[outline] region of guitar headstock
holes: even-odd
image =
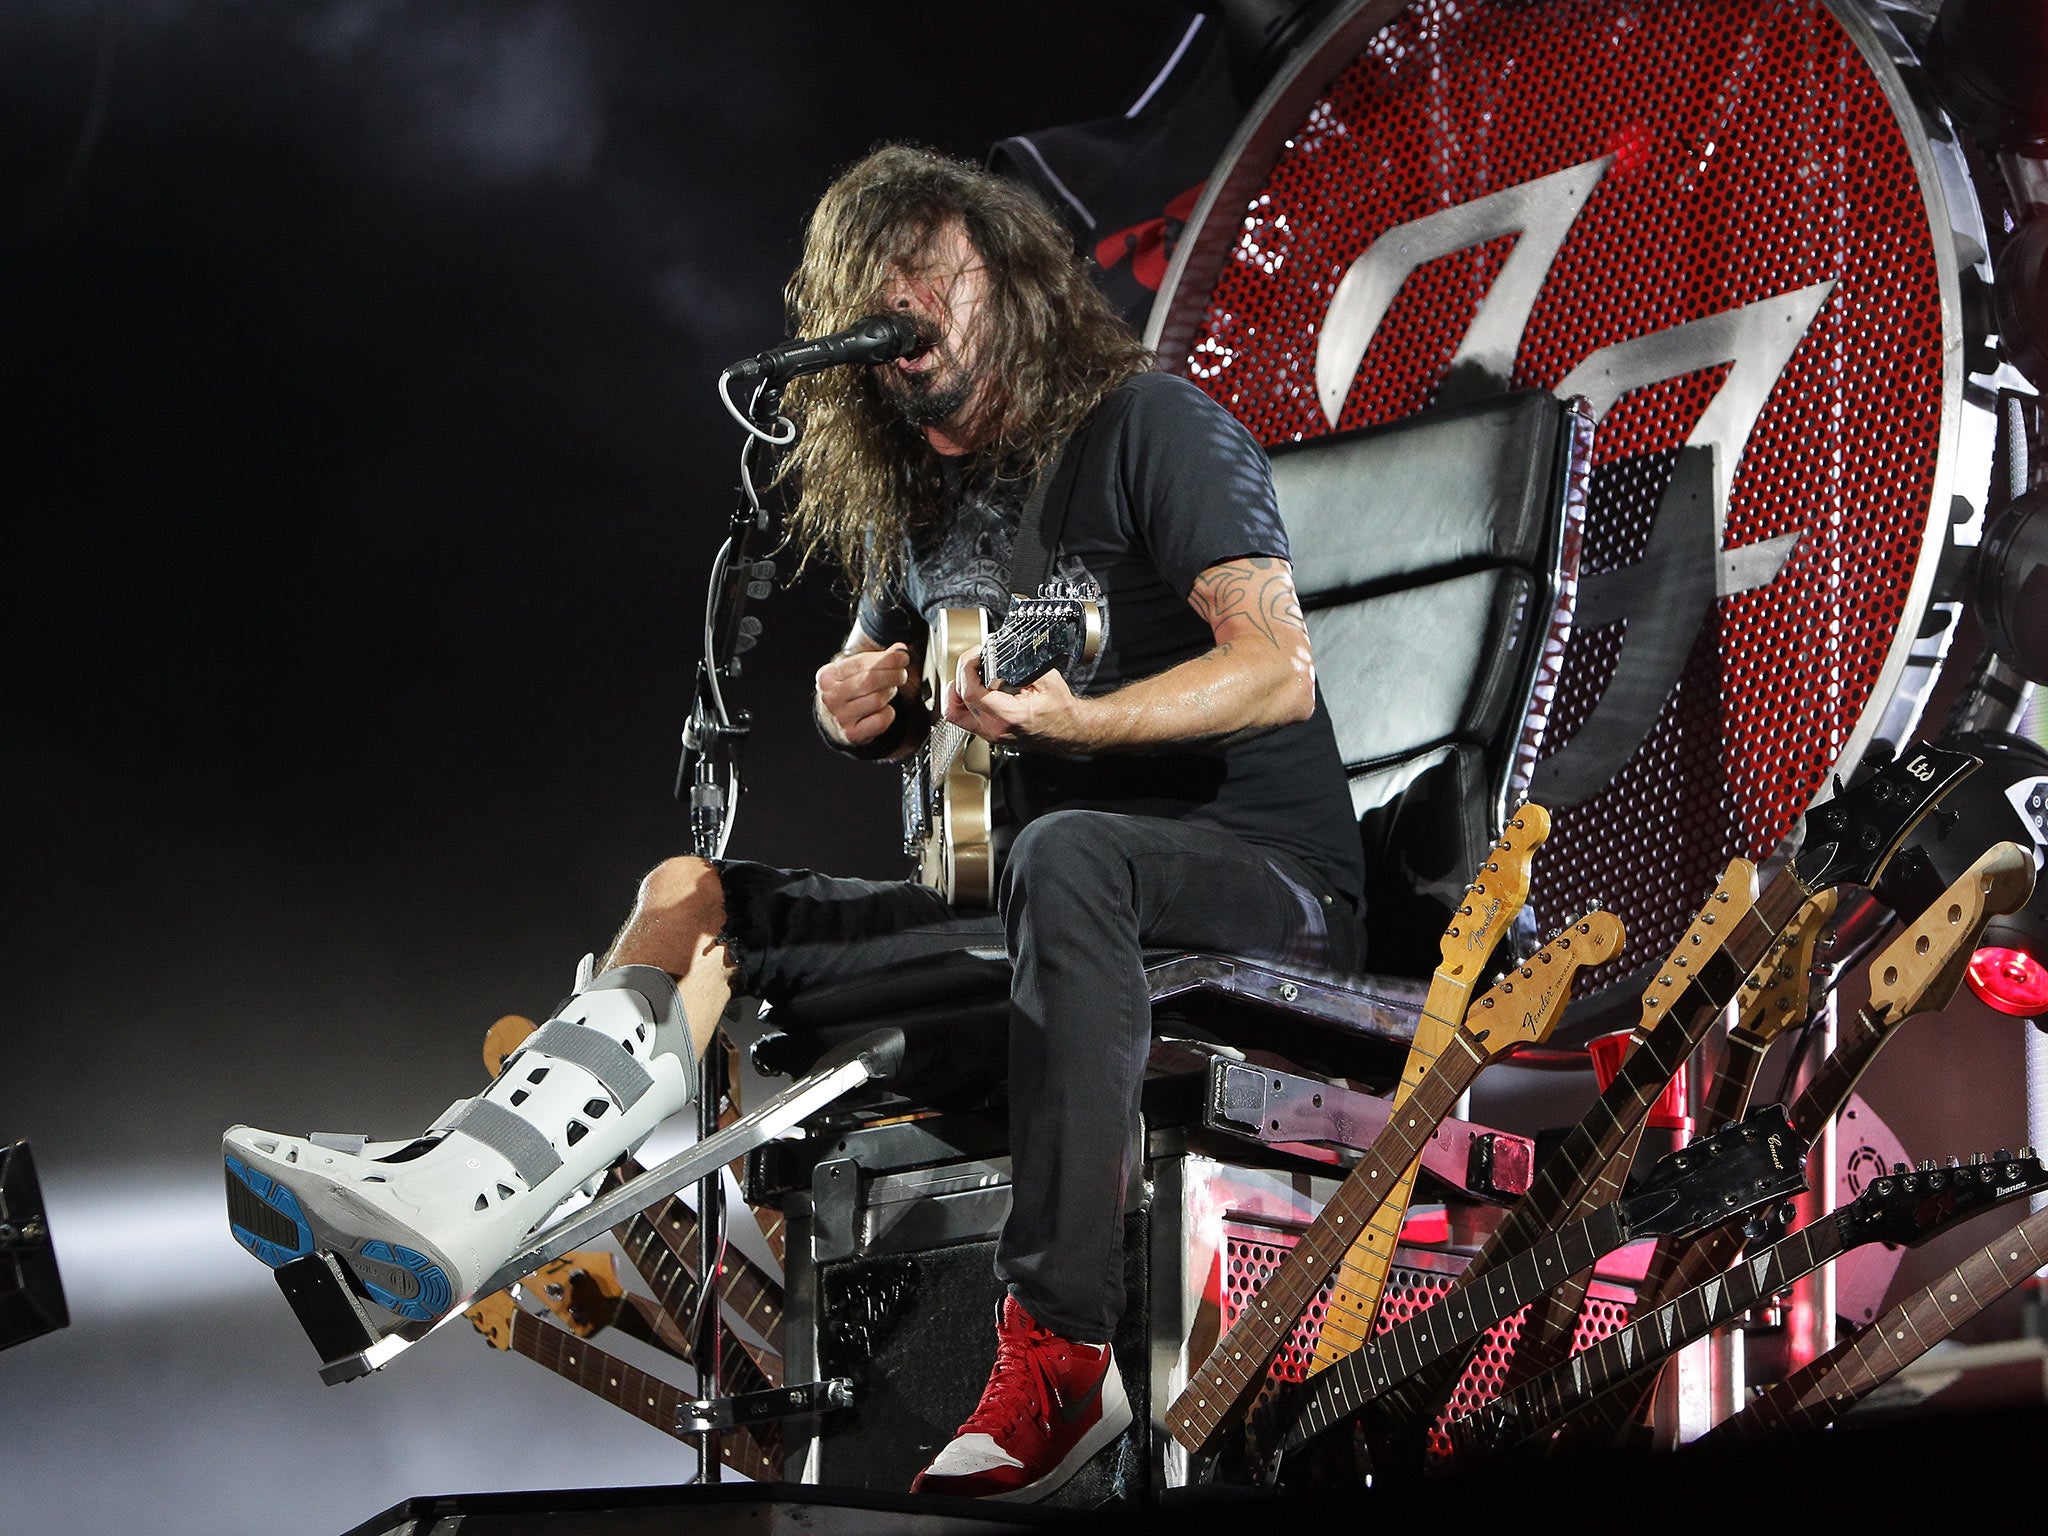
[[[1483,1043],[1490,1059],[1496,1059],[1523,1045],[1539,1043],[1548,1037],[1569,1002],[1572,984],[1581,969],[1607,961],[1620,951],[1626,933],[1615,914],[1596,910],[1573,922],[1480,998],[1466,1014],[1465,1026]]]
[[[982,661],[983,678],[991,688],[1023,688],[1052,670],[1069,671],[1079,662],[1091,659],[1100,648],[1102,629],[1100,603],[1073,594],[1015,598],[1003,622],[984,642]]]
[[[1666,1016],[1673,1002],[1697,974],[1700,962],[1719,950],[1759,897],[1756,867],[1744,858],[1731,859],[1716,887],[1670,955],[1663,961],[1643,995],[1642,1012],[1636,1038],[1641,1038]]]
[[[1534,851],[1550,834],[1550,816],[1544,806],[1527,801],[1514,812],[1476,875],[1442,940],[1439,973],[1471,983],[1527,901]]]
[[[1759,1045],[1768,1044],[1787,1028],[1803,1022],[1810,1008],[1812,959],[1820,939],[1840,900],[1835,890],[1824,890],[1805,902],[1749,977],[1739,998],[1739,1020],[1735,1027]]]
[[[588,1338],[611,1323],[624,1296],[613,1256],[602,1251],[575,1251],[549,1263],[519,1283],[542,1302],[558,1321],[579,1337]]]
[[[496,1350],[510,1350],[513,1342],[513,1328],[519,1309],[509,1290],[501,1290],[478,1300],[465,1310],[465,1316]]]
[[[1994,844],[1869,965],[1870,1008],[1894,1024],[1911,1013],[1943,1008],[1954,996],[1983,927],[1993,915],[2014,912],[2029,901],[2035,882],[2032,852],[2011,841]]]
[[[482,1048],[484,1062],[488,1075],[495,1080],[500,1075],[504,1063],[538,1028],[532,1019],[514,1014],[500,1017],[488,1030]]]
[[[1796,876],[1808,892],[1843,884],[1872,885],[1898,847],[1939,800],[1980,765],[1980,760],[1965,753],[1917,744],[1852,789],[1838,789],[1835,798],[1813,809],[1807,817],[1807,845],[1792,865]]]
[[[1839,1218],[1859,1241],[1880,1241],[1901,1246],[1917,1246],[1951,1224],[2008,1201],[2048,1189],[2048,1172],[2030,1148],[2016,1158],[2001,1150],[1995,1158],[1981,1153],[1965,1165],[1952,1158],[1946,1168],[1927,1161],[1912,1169],[1901,1163],[1869,1184]]]
[[[1806,1142],[1799,1136],[1783,1107],[1770,1104],[1707,1138],[1659,1158],[1638,1190],[1620,1201],[1631,1237],[1686,1236],[1729,1219],[1757,1205],[1805,1191]]]

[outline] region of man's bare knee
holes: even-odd
[[[671,921],[692,919],[708,923],[706,931],[715,935],[723,922],[725,909],[723,889],[715,868],[705,860],[691,856],[678,856],[662,861],[642,879],[636,899],[636,913]]]

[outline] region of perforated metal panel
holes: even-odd
[[[1498,1396],[1525,1313],[1519,1312],[1488,1331],[1430,1433],[1431,1454],[1448,1455],[1452,1448],[1444,1426]],[[1285,1233],[1255,1234],[1240,1228],[1227,1230],[1224,1241],[1223,1327],[1226,1333],[1292,1247],[1294,1239]],[[1390,1270],[1374,1325],[1375,1336],[1386,1332],[1440,1300],[1456,1282],[1456,1276],[1395,1263]],[[1292,1384],[1306,1380],[1331,1291],[1325,1284],[1268,1369],[1272,1380]],[[1591,1298],[1582,1306],[1574,1351],[1627,1326],[1627,1308],[1612,1300]]]
[[[1281,91],[1226,165],[1155,322],[1163,357],[1229,407],[1268,445],[1389,420],[1477,392],[1531,386],[1592,396],[1602,416],[1587,516],[1582,617],[1567,650],[1534,794],[1554,811],[1554,832],[1537,861],[1532,905],[1548,927],[1597,898],[1624,916],[1630,939],[1593,989],[1666,953],[1729,858],[1770,856],[1884,702],[1888,665],[1917,624],[1947,508],[1942,465],[1956,395],[1953,255],[1917,124],[1902,122],[1898,80],[1850,9],[1811,0],[1420,0],[1357,5],[1291,99]],[[1712,445],[1723,465],[1710,528],[1692,530],[1671,491],[1681,448]],[[1652,530],[1684,547],[1668,558],[1652,549]]]

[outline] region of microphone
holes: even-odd
[[[777,383],[839,365],[882,363],[906,356],[926,343],[914,322],[905,314],[884,313],[871,315],[842,330],[821,338],[792,340],[763,351],[732,366],[727,373],[731,378]]]

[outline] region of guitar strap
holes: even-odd
[[[1014,594],[1036,597],[1051,574],[1052,562],[1066,519],[1079,466],[1084,459],[1088,436],[1103,408],[1099,406],[1056,450],[1036,480],[1024,508],[1012,553],[1010,588]]]

